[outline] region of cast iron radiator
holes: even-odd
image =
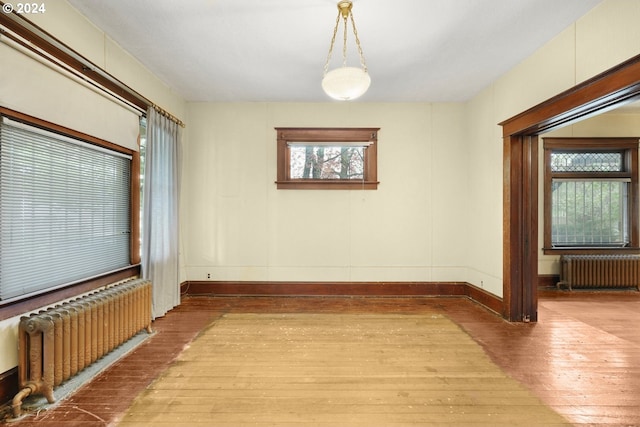
[[[557,286],[567,286],[570,290],[574,288],[618,288],[635,287],[640,290],[640,255],[563,255],[560,259],[560,281]]]
[[[150,280],[132,279],[28,316],[22,317],[19,324],[19,351],[18,374],[20,390],[13,400],[12,405],[13,415],[16,419],[21,413],[22,400],[32,394],[43,394],[49,403],[55,402],[53,389],[144,329],[151,333],[152,288]]]

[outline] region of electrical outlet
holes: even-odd
[[[207,273],[207,279],[210,279],[211,278],[211,274],[209,273]]]

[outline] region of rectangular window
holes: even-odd
[[[544,142],[545,158],[545,252],[561,250],[608,250],[637,248],[637,207],[636,209],[638,173],[637,168],[638,140],[627,138],[590,138],[545,138]]]
[[[593,246],[603,246],[624,247],[630,244],[629,231],[628,188],[630,184],[630,180],[573,180],[553,179],[552,184],[552,243],[554,247]]]
[[[290,153],[290,179],[320,179],[363,180],[364,164],[364,147],[309,145],[297,145],[289,147]]]
[[[279,189],[377,189],[377,128],[276,128],[278,135],[278,177],[277,184]]]
[[[130,192],[131,156],[89,144],[82,141],[4,118],[1,119],[0,131],[0,300],[5,301],[48,291],[130,266]]]

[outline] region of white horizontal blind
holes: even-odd
[[[129,266],[130,214],[130,158],[85,143],[4,119],[0,125],[0,301],[46,291],[124,267]]]

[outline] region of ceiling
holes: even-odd
[[[218,102],[335,102],[323,93],[320,83],[338,10],[336,0],[67,0],[78,10],[186,100]],[[603,0],[353,0],[353,15],[372,82],[369,91],[356,102],[458,102],[468,100],[504,73],[516,65]],[[334,50],[331,69],[341,61],[341,45]],[[348,52],[349,65],[358,65],[357,53]],[[350,31],[349,48],[355,43]]]

